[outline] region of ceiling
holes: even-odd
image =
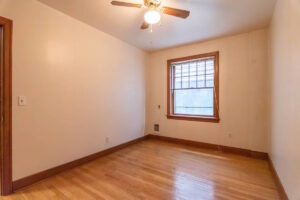
[[[186,19],[177,18],[172,16],[162,15],[162,25],[154,25],[152,34],[149,30],[139,30],[143,20],[143,15],[146,10],[144,9],[120,7],[110,5],[111,0],[37,0],[98,29],[114,36],[141,49],[148,51],[152,51],[190,43],[202,41],[228,35],[236,34],[265,27],[269,24],[273,11],[276,0],[164,0],[162,4],[171,7],[189,10],[191,11],[190,17]],[[122,0],[133,3],[142,3],[144,0]]]

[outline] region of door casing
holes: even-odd
[[[1,105],[3,112],[0,117],[2,130],[0,137],[0,159],[1,157],[0,168],[1,172],[0,173],[0,189],[1,195],[7,195],[13,193],[12,184],[12,20],[5,18],[0,16],[0,25],[2,29],[2,34],[3,38],[2,43],[2,61],[1,73],[0,73],[2,77],[1,86],[3,96]]]

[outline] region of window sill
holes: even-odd
[[[169,115],[171,114],[167,115],[167,118],[170,119],[179,120],[196,121],[206,122],[219,123],[220,119],[216,117],[199,116],[187,115]]]

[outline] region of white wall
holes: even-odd
[[[88,155],[118,144],[143,136],[145,120],[145,60],[147,55],[138,49],[48,7],[34,0],[0,0],[0,16],[6,17],[13,20],[13,167],[13,179],[15,180],[38,172]],[[27,95],[27,106],[21,107],[17,106],[17,95]],[[105,143],[105,136],[110,136],[110,144]]]
[[[287,193],[291,200],[300,200],[300,111],[300,94],[299,90],[300,84],[300,0],[278,0],[274,13],[273,19],[270,28],[270,102],[270,152],[271,158]]]
[[[291,200],[300,200],[300,148],[300,125],[299,67],[300,37],[300,0],[278,0],[270,30],[269,60],[270,68],[267,72],[267,30],[261,30],[225,38],[159,51],[151,54],[145,70],[147,55],[138,49],[102,32],[73,19],[34,0],[0,0],[0,16],[12,19],[14,23],[13,42],[13,179],[15,180],[133,139],[143,135],[145,122],[145,77],[147,81],[147,110],[146,133],[153,133],[153,123],[161,123],[161,135],[262,151],[269,151],[277,171]],[[173,58],[209,52],[220,50],[220,124],[211,123],[169,120],[166,117],[166,60]],[[17,106],[17,95],[27,95],[27,106],[21,107]],[[267,139],[267,103],[269,103],[270,121],[269,149]],[[268,92],[266,76],[270,75],[270,91],[269,102],[266,101]],[[106,135],[110,137],[109,145],[105,143]],[[157,105],[161,105],[161,110],[157,109]]]
[[[154,133],[153,128],[154,123],[159,123],[161,127],[160,134],[166,136],[204,142],[267,152],[266,115],[267,89],[266,85],[267,81],[266,77],[267,73],[267,30],[259,30],[252,32],[243,34],[185,46],[164,50],[150,54],[150,61],[147,68],[147,108],[146,133]],[[211,52],[220,50],[220,116],[221,120],[219,124],[213,123],[189,121],[172,120],[166,118],[167,110],[167,60],[169,59]],[[158,105],[161,105],[161,109],[157,109]]]

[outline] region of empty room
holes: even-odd
[[[0,144],[0,199],[7,200],[211,200],[300,200],[300,0],[71,0],[0,0],[0,105],[1,109]]]

